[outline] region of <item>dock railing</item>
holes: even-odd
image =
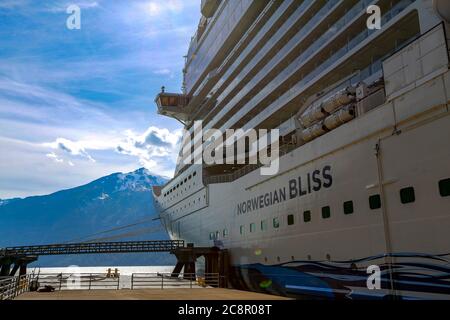
[[[32,278],[39,283],[39,288],[43,288],[47,286],[52,288],[56,291],[69,290],[116,290],[120,289],[120,276],[108,275],[109,274],[84,273],[76,274],[72,273],[48,274],[42,274],[42,273]]]
[[[133,273],[131,277],[131,289],[165,289],[188,288],[206,288],[219,287],[220,283],[220,275],[217,273],[209,273],[203,274],[185,273],[174,276],[170,273]]]
[[[170,273],[135,273],[123,276],[119,275],[115,275],[88,273],[74,274],[68,273],[52,274],[38,274],[0,278],[0,300],[10,300],[15,298],[25,292],[30,291],[30,287],[35,286],[35,290],[42,291],[89,290],[112,290],[129,289],[133,290],[144,289],[174,289],[215,288],[219,287],[223,278],[219,273],[203,273],[199,274],[189,273],[181,273],[177,275]]]
[[[30,279],[31,279],[30,275],[25,275],[21,276],[13,277],[8,277],[0,278],[0,300],[10,300],[29,290]]]

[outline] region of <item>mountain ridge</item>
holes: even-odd
[[[143,167],[135,171],[127,173],[115,173],[102,177],[80,186],[62,190],[46,195],[0,200],[0,247],[55,243],[62,243],[75,239],[96,240],[88,237],[88,235],[103,233],[103,239],[118,239],[114,241],[145,240],[163,240],[168,238],[159,221],[155,221],[155,211],[151,190],[153,186],[164,184],[167,180],[162,177],[152,174]],[[82,266],[113,265],[150,265],[173,264],[173,257],[161,254],[151,256],[143,254],[133,256],[125,254],[123,255],[99,255],[41,257],[36,264],[40,266],[61,266],[75,264]],[[103,231],[134,224],[134,226],[120,231],[110,232]]]

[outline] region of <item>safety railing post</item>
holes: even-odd
[[[16,277],[14,282],[13,297],[14,298],[18,296],[18,291],[20,287],[20,277]]]
[[[162,275],[161,278],[162,282],[161,280],[161,289],[164,289],[164,275]]]
[[[132,274],[131,277],[131,290],[135,289],[134,288],[134,274]]]
[[[91,273],[89,276],[89,290],[91,290],[92,275]]]

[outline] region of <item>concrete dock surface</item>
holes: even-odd
[[[47,292],[27,292],[15,298],[15,300],[289,300],[289,298],[272,295],[258,293],[231,289],[211,288],[197,288],[192,289],[162,289],[114,290],[75,290],[57,291],[49,293]]]

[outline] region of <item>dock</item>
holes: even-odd
[[[79,290],[47,292],[26,292],[15,298],[15,300],[192,300],[274,300],[289,300],[289,298],[278,296],[231,289],[216,288],[182,289],[179,288],[175,289],[166,289],[162,290],[158,289],[121,290]]]

